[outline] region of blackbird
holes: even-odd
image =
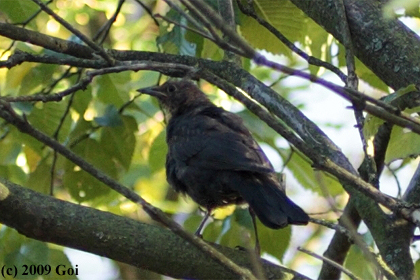
[[[165,115],[167,122],[167,132],[166,139],[168,146],[168,151],[166,159],[166,173],[169,184],[177,191],[188,195],[197,203],[207,210],[206,219],[214,208],[231,204],[239,204],[248,203],[251,212],[255,213],[263,224],[270,228],[277,229],[285,227],[289,224],[307,225],[309,217],[305,212],[287,197],[268,159],[249,131],[244,125],[242,119],[234,114],[214,105],[203,92],[190,81],[185,79],[180,81],[169,81],[160,86],[139,89],[138,91],[157,98]],[[202,224],[197,232],[201,231]]]

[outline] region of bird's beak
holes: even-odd
[[[152,86],[154,87],[150,87],[142,88],[137,90],[138,92],[150,95],[155,97],[158,98],[166,97],[166,95],[162,92],[160,91],[160,87],[158,86]]]

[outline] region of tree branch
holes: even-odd
[[[361,0],[344,0],[345,9],[350,29],[355,55],[383,81],[392,88],[397,89],[413,84],[420,85],[420,56],[418,52],[419,38],[416,34],[397,19],[384,18],[381,7],[383,5],[379,1]],[[291,0],[294,4],[332,35],[341,42],[343,42],[343,36],[341,32],[337,27],[340,23],[341,19],[335,9],[335,4],[336,0],[315,0],[311,1],[303,0]]]
[[[82,45],[74,42],[65,40],[55,37],[47,35],[37,32],[15,26],[11,24],[3,23],[0,22],[0,35],[11,39],[30,43],[34,45],[41,46],[47,49],[54,51],[58,53],[67,54],[76,57],[90,59],[94,58],[93,54],[93,50],[87,46]]]
[[[98,45],[87,37],[58,15],[47,6],[39,0],[31,0],[34,2],[39,5],[40,8],[55,19],[58,22],[75,35],[81,40],[98,53],[103,59],[107,61],[110,66],[114,65],[114,59],[110,56],[106,52],[102,47]]]
[[[28,237],[81,250],[109,258],[175,278],[192,279],[239,279],[238,275],[218,263],[193,245],[166,229],[155,225],[151,225],[91,208],[71,203],[38,193],[1,179],[0,188],[0,223],[16,229],[20,233]],[[261,259],[261,264],[269,279],[281,279],[290,273],[297,279],[309,279],[301,275]],[[247,252],[212,244],[217,249],[240,265],[252,269],[252,263]]]

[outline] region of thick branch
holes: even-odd
[[[176,278],[199,279],[219,279],[238,278],[239,276],[233,273],[188,242],[164,228],[139,222],[131,219],[53,198],[30,190],[8,182],[1,180],[0,185],[0,223],[16,229],[25,236],[45,242],[49,242],[81,250],[109,258]],[[215,245],[220,251],[240,265],[250,268],[253,267],[247,252],[232,249]],[[281,279],[285,273],[291,273],[291,271],[262,260],[261,263],[269,279]],[[295,279],[308,279],[295,273]]]
[[[47,49],[54,51],[58,53],[66,54],[81,58],[93,59],[93,50],[86,46],[73,42],[50,36],[37,32],[15,26],[11,24],[3,23],[0,22],[0,35],[9,38],[13,40],[21,41],[30,43],[35,45],[42,46]]]

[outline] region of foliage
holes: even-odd
[[[156,101],[147,96],[137,95],[136,89],[158,83],[162,77],[149,71],[125,72],[96,76],[86,89],[77,91],[58,102],[13,102],[13,109],[26,118],[34,127],[53,138],[109,176],[120,181],[154,205],[177,218],[176,214],[183,213],[185,217],[181,219],[186,230],[193,232],[199,223],[201,214],[197,206],[189,199],[178,195],[166,184],[164,171],[167,148],[165,142],[164,117]],[[39,142],[2,121],[0,125],[0,176],[45,194],[52,192],[57,197],[115,213],[150,221],[137,206],[127,206],[128,201],[70,161]],[[166,16],[171,22],[160,19],[158,27],[151,16],[135,1],[126,1],[103,44],[104,48],[149,51],[190,56],[218,61],[223,58],[223,50],[212,42],[191,30],[194,26],[183,16],[160,1],[140,1],[154,12]],[[202,89],[211,95],[211,99],[218,105],[234,111],[244,119],[245,124],[275,160],[275,168],[288,173],[286,184],[288,193],[293,199],[303,203],[308,212],[320,212],[330,208],[307,202],[298,195],[308,195],[310,200],[321,201],[324,206],[334,201],[334,208],[344,208],[347,196],[337,178],[325,172],[314,169],[313,163],[303,154],[283,141],[271,128],[239,104],[209,84],[203,82]],[[24,63],[10,69],[0,68],[0,96],[16,97],[37,94],[47,95],[65,90],[80,81],[86,70],[59,64],[61,55],[27,43],[17,42],[1,37],[0,52],[4,60],[15,51],[20,50],[39,55],[54,55],[58,64]],[[342,45],[289,1],[254,0],[255,12],[285,35],[291,42],[309,54],[337,67],[345,67],[345,51]],[[325,241],[327,231],[311,225],[304,229],[293,229],[271,230],[258,223],[258,232],[261,240],[262,252],[299,270],[309,258],[293,251],[298,242],[317,248]],[[70,265],[61,248],[25,238],[6,226],[0,226],[0,265],[45,262],[50,264],[63,263]],[[235,13],[239,32],[254,47],[291,67],[299,68],[308,67],[309,73],[321,77],[325,72],[324,68],[307,64],[256,21],[242,12],[235,3]],[[117,1],[106,0],[76,1],[56,0],[48,6],[91,39],[115,12]],[[232,247],[238,246],[251,247],[255,236],[248,212],[243,209],[220,209],[214,220],[204,231],[204,239]],[[288,82],[287,77],[270,69],[254,65],[244,58],[242,66],[263,83],[270,84],[283,97],[293,101],[299,91],[308,90],[310,84],[303,82]],[[393,130],[385,163],[419,155],[419,135],[398,127]],[[0,1],[0,21],[18,23],[28,20],[39,8],[30,0]],[[71,40],[72,33],[42,12],[25,24],[26,28],[52,36]],[[389,89],[375,74],[358,60],[356,66],[358,77],[373,90],[386,94]],[[362,278],[374,276],[373,265],[367,264],[361,270],[360,265],[363,254],[359,249],[352,249],[344,265]],[[384,121],[368,114],[364,130],[367,140],[372,138]],[[304,111],[313,100],[309,98],[296,106]],[[339,216],[330,212],[321,217],[335,220]],[[333,123],[338,131],[343,123]],[[362,156],[362,151],[357,151],[356,160]],[[295,230],[301,234],[296,238],[292,237]],[[388,7],[392,8],[396,1],[389,1]],[[327,123],[316,123],[325,129]],[[407,113],[418,112],[416,107]],[[409,1],[415,4],[418,8],[418,1]]]

